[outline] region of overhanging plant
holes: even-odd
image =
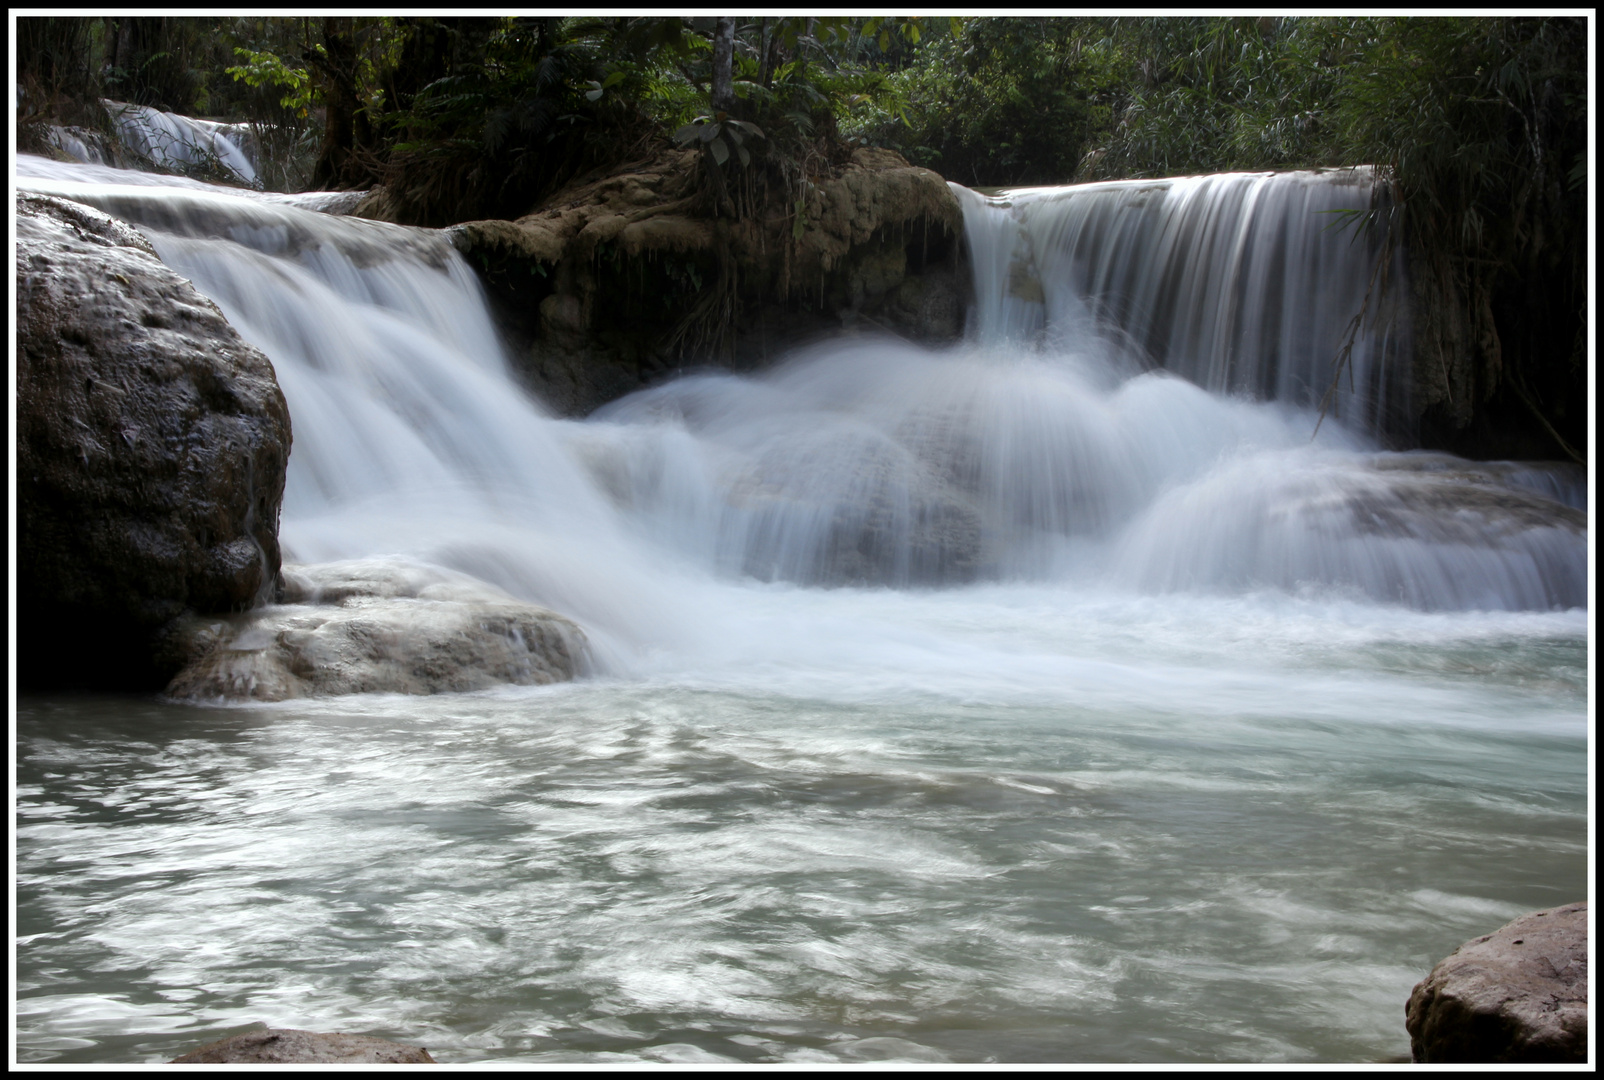
[[[735,209],[729,198],[723,175],[723,166],[734,156],[743,168],[751,164],[751,155],[745,144],[748,139],[765,139],[764,133],[756,124],[732,118],[724,111],[697,117],[674,132],[672,138],[680,147],[695,147],[700,150],[704,167],[712,182],[719,205],[735,217]]]

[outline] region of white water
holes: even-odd
[[[1360,431],[1407,430],[1408,311],[1394,299],[1405,292],[1402,246],[1386,247],[1384,227],[1365,228],[1358,219],[1371,209],[1373,184],[1369,169],[1291,173],[1244,173],[1014,190],[989,198],[951,184],[965,208],[965,228],[980,282],[971,325],[982,340],[1041,338],[1061,349],[1097,334],[1127,363],[1150,360],[1208,389],[1318,407],[1330,393],[1329,411]],[[1335,365],[1353,318],[1364,310],[1340,380]],[[1376,211],[1387,221],[1386,201]]]
[[[213,164],[242,183],[260,187],[253,159],[254,138],[249,125],[222,123],[179,115],[140,105],[104,100],[103,104],[112,121],[123,149],[160,170],[186,171],[197,166]],[[50,136],[57,147],[86,164],[112,166],[98,148],[57,127]]]
[[[574,686],[439,699],[358,699],[233,710],[36,703],[24,715],[19,902],[27,929],[22,1042],[36,1060],[155,1060],[246,1020],[402,1035],[468,1059],[645,1060],[1373,1060],[1401,1052],[1403,999],[1435,958],[1517,913],[1586,891],[1586,524],[1544,495],[1586,501],[1563,474],[1380,451],[1346,414],[1320,428],[1306,406],[1222,396],[1145,366],[1132,340],[1048,274],[1041,323],[979,324],[982,340],[941,352],[864,339],[805,354],[761,379],[701,375],[631,396],[584,422],[556,420],[515,386],[473,276],[443,237],[190,188],[170,191],[59,176],[18,180],[128,217],[275,362],[295,427],[281,538],[291,561],[384,555],[449,565],[573,615],[591,634],[599,675]]]

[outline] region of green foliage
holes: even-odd
[[[99,114],[101,127],[105,122],[95,102],[101,88],[93,61],[93,27],[89,20],[60,17],[20,17],[16,20],[17,74],[19,89],[19,120],[25,123],[49,117],[65,122],[82,124]]]
[[[1533,416],[1561,451],[1582,461],[1586,411],[1575,403],[1585,381],[1587,205],[1585,187],[1587,140],[1586,23],[1579,17],[1517,18],[1370,19],[1355,76],[1345,87],[1340,115],[1344,144],[1382,169],[1403,201],[1412,261],[1438,299],[1420,314],[1424,332],[1453,340],[1459,336],[1444,328],[1444,308],[1469,328],[1475,360],[1473,375],[1460,393],[1485,403],[1507,389],[1510,407]]]
[[[280,106],[303,118],[308,116],[313,97],[310,75],[306,68],[293,68],[271,52],[258,52],[245,48],[235,47],[234,53],[245,60],[244,64],[229,67],[224,70],[237,81],[242,80],[250,87],[270,86],[286,90],[279,100]]]
[[[911,62],[887,76],[872,100],[845,126],[851,136],[896,148],[911,160],[965,183],[980,185],[1062,182],[1074,173],[1085,140],[1108,111],[1098,101],[1108,77],[1106,58],[1086,47],[1087,28],[1083,21],[1060,19],[972,19],[949,21],[940,35],[908,34],[912,44],[920,45]]]
[[[734,155],[743,167],[751,164],[751,155],[745,144],[748,138],[765,139],[764,132],[753,123],[734,119],[722,113],[700,116],[674,132],[673,141],[683,147],[698,147],[718,166],[723,167]]]
[[[1126,69],[1125,91],[1114,104],[1110,125],[1086,171],[1089,176],[1158,176],[1228,170],[1352,164],[1331,126],[1329,116],[1355,56],[1354,20],[1303,18],[1157,18],[1114,21],[1108,40]]]
[[[1345,143],[1389,172],[1426,227],[1477,248],[1543,239],[1534,232],[1578,190],[1585,175],[1585,40],[1580,19],[1446,19],[1388,20],[1378,26],[1363,56],[1364,78],[1351,81],[1343,114]],[[1496,236],[1489,219],[1508,216],[1508,235]]]
[[[520,214],[541,190],[586,163],[599,160],[604,128],[623,135],[636,111],[627,98],[631,71],[624,65],[607,66],[591,26],[565,36],[552,20],[513,18],[471,21],[477,25],[446,27],[449,46],[440,74],[383,120],[392,140],[384,180],[415,219],[437,224],[465,218]]]

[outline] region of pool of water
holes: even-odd
[[[1588,895],[1587,621],[1585,613],[1436,614],[1316,597],[1151,598],[1019,585],[904,591],[725,585],[721,650],[663,651],[632,673],[558,686],[421,698],[378,696],[213,708],[136,697],[24,696],[18,705],[17,1046],[21,1062],[152,1064],[248,1023],[370,1033],[427,1046],[439,1062],[1376,1062],[1408,1057],[1403,1007],[1412,985],[1458,944],[1527,911]]]

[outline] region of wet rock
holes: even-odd
[[[375,692],[419,694],[474,691],[505,684],[538,685],[572,679],[585,661],[586,638],[574,623],[553,611],[517,600],[478,580],[438,568],[385,560],[362,560],[309,566],[285,566],[279,603],[223,619],[190,618],[183,622],[182,639],[190,661],[165,690],[172,698],[274,701],[303,697]]]
[[[293,1029],[266,1029],[230,1036],[210,1043],[173,1059],[172,1064],[377,1064],[436,1063],[425,1048],[411,1046],[372,1036],[337,1033],[319,1033]]]
[[[1587,901],[1525,915],[1490,934],[1469,941],[1440,963],[1414,988],[1407,1005],[1405,1018],[1416,1063],[1587,1063],[1588,1020]]]
[[[163,264],[139,232],[79,203],[36,195],[17,197],[17,440],[18,608],[27,631],[19,642],[19,681],[25,686],[160,688],[178,667],[164,647],[164,628],[186,612],[229,612],[248,608],[273,589],[280,561],[277,529],[290,443],[290,418],[269,359],[237,335],[215,305]]]
[[[607,176],[579,181],[516,221],[470,221],[453,226],[447,234],[480,271],[530,387],[562,414],[579,414],[681,370],[711,364],[747,371],[768,366],[798,343],[848,333],[884,331],[925,343],[951,342],[961,336],[969,289],[967,261],[960,257],[961,208],[945,182],[930,170],[915,168],[891,151],[860,148],[795,191],[770,184],[763,201],[735,219],[714,212],[699,181],[701,165],[695,151],[672,151]],[[360,215],[393,220],[398,210],[378,190],[355,210]]]

